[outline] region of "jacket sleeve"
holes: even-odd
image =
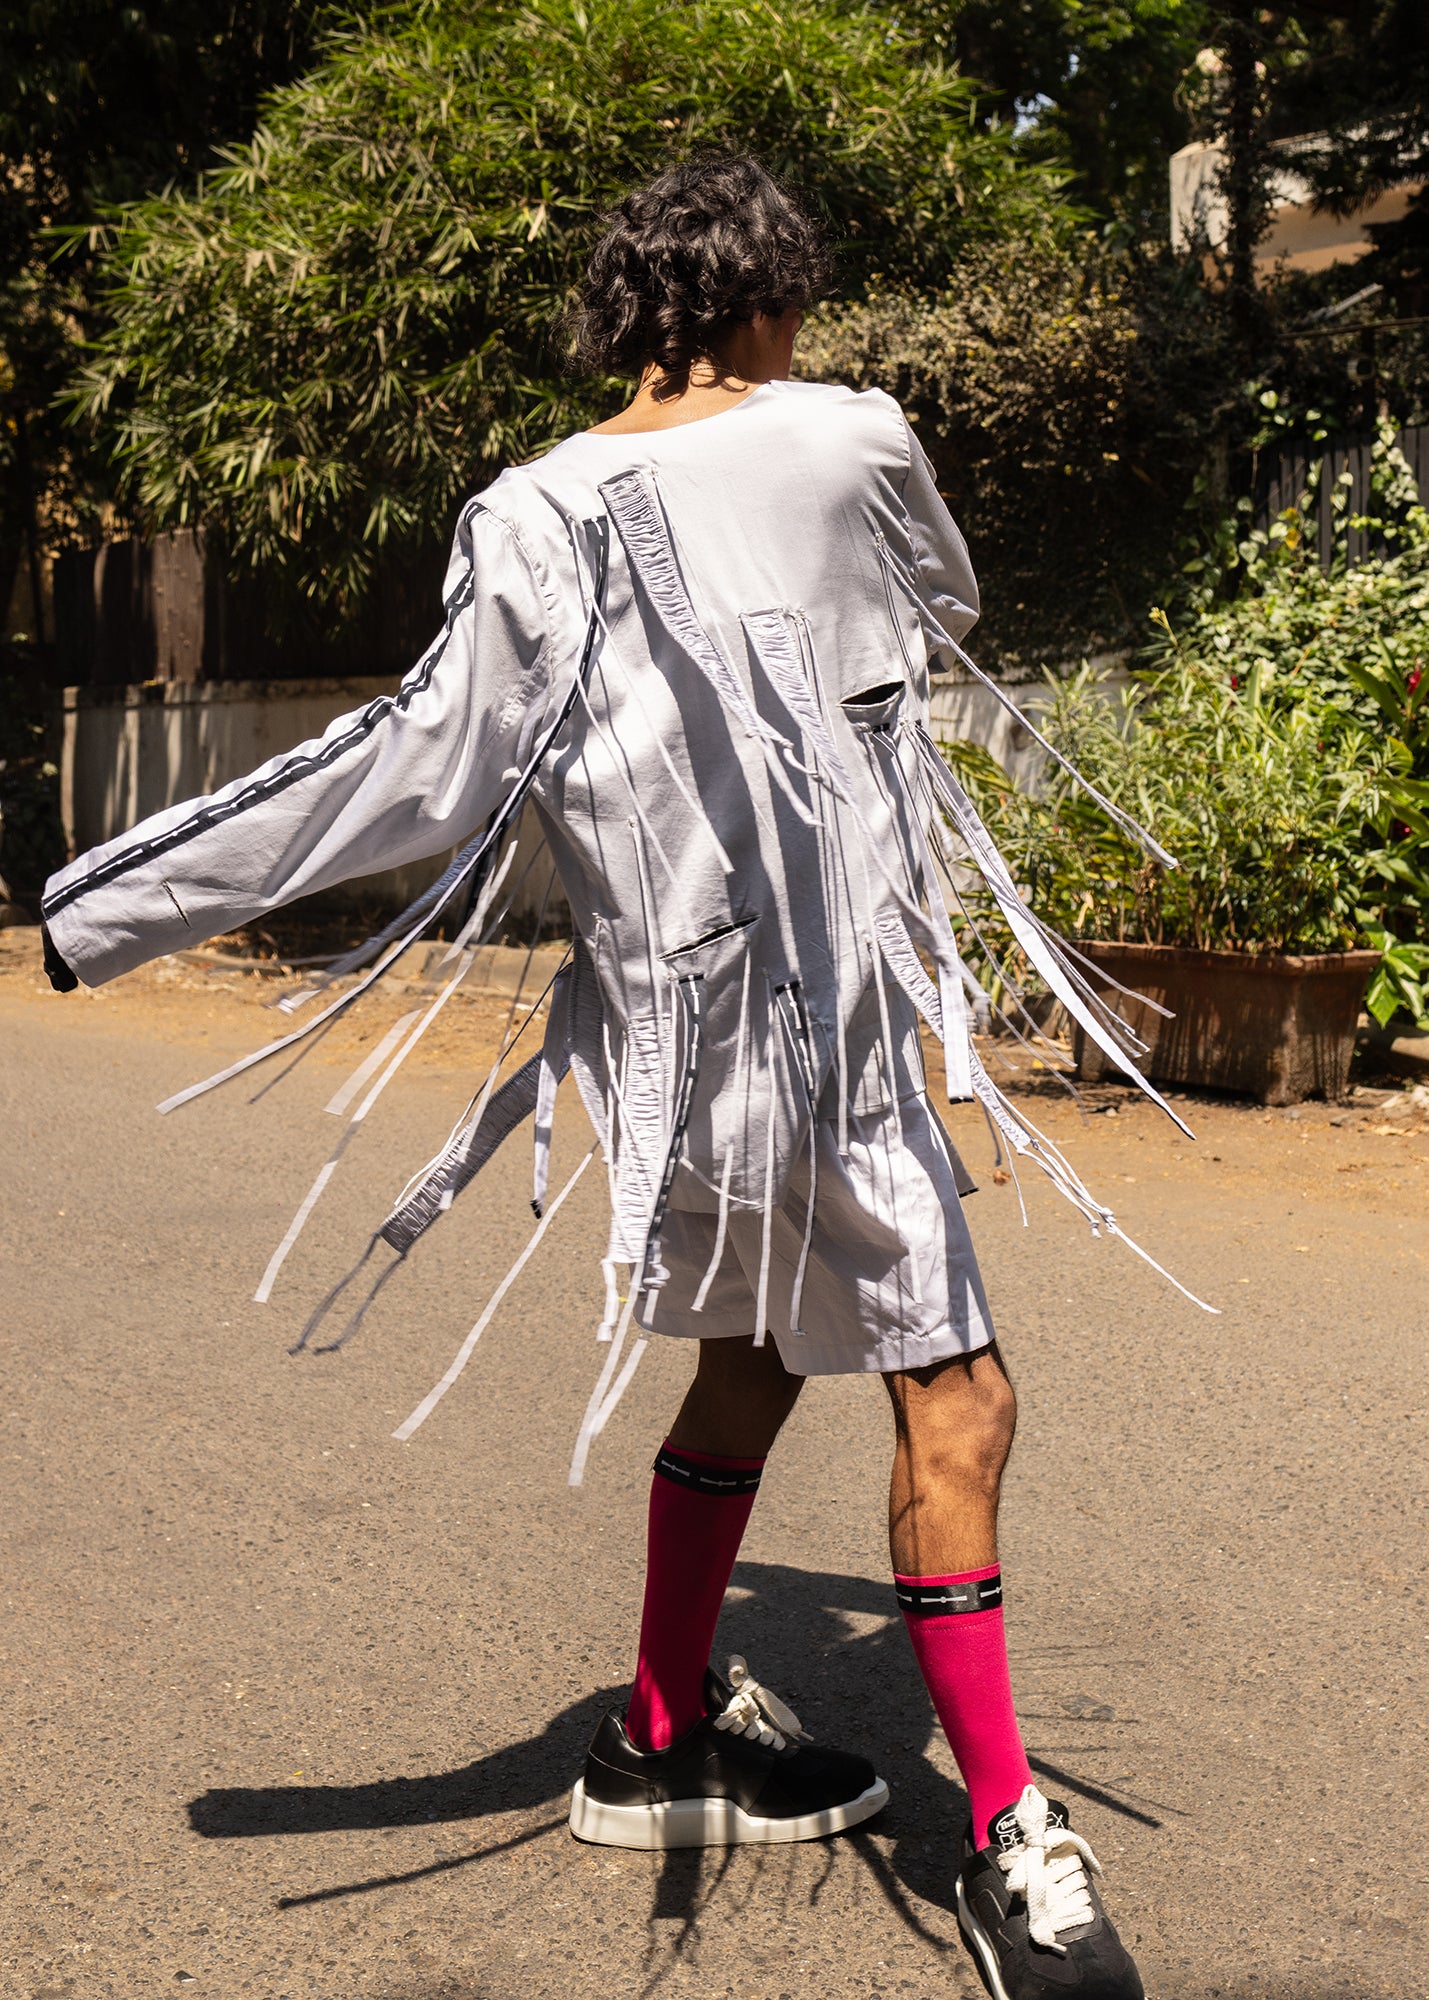
[[[333,722],[321,738],[306,742],[209,796],[164,809],[117,839],[89,851],[49,880],[41,908],[56,951],[86,985],[97,986],[148,960],[253,921],[275,908],[344,880],[444,852],[480,826],[514,785],[539,733],[552,685],[551,602],[535,566],[507,523],[477,503],[461,517],[445,584],[445,627],[397,691]]]
[[[908,515],[919,589],[931,614],[928,633],[930,652],[937,652],[943,635],[961,643],[979,616],[979,594],[966,543],[938,489],[933,468],[916,435],[906,421],[909,466],[902,497]],[[952,660],[944,659],[944,667],[951,667]]]

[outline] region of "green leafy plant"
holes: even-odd
[[[1227,557],[1224,538],[1218,559],[1197,573],[1176,633],[1182,655],[1217,668],[1239,687],[1256,673],[1262,701],[1281,714],[1308,707],[1316,712],[1329,760],[1344,763],[1367,734],[1383,759],[1375,806],[1363,829],[1364,889],[1358,920],[1368,941],[1389,938],[1384,969],[1374,984],[1375,1011],[1394,1002],[1424,1022],[1424,999],[1409,970],[1429,926],[1429,514],[1421,505],[1412,473],[1396,443],[1396,425],[1385,420],[1370,456],[1370,512],[1352,514],[1348,475],[1329,494],[1333,559],[1326,571],[1316,555],[1321,467],[1311,461],[1305,495],[1266,530],[1244,528]],[[1346,551],[1351,530],[1368,539],[1373,553],[1353,566]],[[1226,598],[1227,580],[1240,587]]]
[[[291,0],[153,0],[117,5],[111,0],[27,0],[0,9],[0,605],[9,605],[17,570],[34,577],[46,554],[84,532],[116,526],[105,464],[63,417],[58,401],[94,321],[87,245],[56,260],[53,229],[84,229],[100,206],[140,196],[199,170],[214,145],[250,135],[258,97],[305,66],[317,8]]]
[[[528,456],[610,408],[621,385],[574,383],[551,330],[574,287],[603,209],[631,184],[702,145],[752,149],[804,186],[834,226],[842,285],[854,291],[876,270],[919,285],[943,281],[970,240],[1014,227],[1035,237],[1065,226],[1056,169],[1023,156],[1010,129],[975,122],[976,86],[917,54],[885,11],[806,0],[711,0],[673,8],[663,0],[496,0],[479,8],[435,0],[380,7],[328,35],[313,71],[268,98],[256,136],[196,185],[110,212],[103,226],[105,307],[112,321],[78,379],[73,406],[111,439],[137,512],[156,528],[200,520],[222,534],[235,565],[262,565],[267,583],[343,608],[361,595],[379,546],[445,539],[458,501],[507,462]]]
[[[980,798],[1033,906],[1065,935],[1251,951],[1333,951],[1353,944],[1361,927],[1357,914],[1375,870],[1362,841],[1365,822],[1378,810],[1389,763],[1369,732],[1341,733],[1338,758],[1328,759],[1321,717],[1315,705],[1278,709],[1264,701],[1256,678],[1241,691],[1197,661],[1176,659],[1121,688],[1087,666],[1067,681],[1049,680],[1041,727],[1097,788],[1155,833],[1180,863],[1174,871],[1158,866],[1059,770],[1037,793],[979,782]]]
[[[1181,616],[1155,613],[1156,640],[1127,687],[1085,668],[1068,680],[1048,676],[1043,730],[1092,782],[1156,834],[1182,865],[1172,872],[1152,864],[1062,772],[1053,769],[1036,792],[1019,788],[956,745],[949,752],[989,814],[1035,907],[1067,935],[1254,951],[1321,952],[1367,943],[1384,954],[1369,997],[1376,1017],[1386,1021],[1400,1007],[1425,1026],[1429,866],[1429,522],[1388,426],[1375,452],[1375,514],[1350,521],[1342,491],[1332,497],[1342,549],[1327,573],[1318,563],[1308,504],[1289,510],[1267,532],[1247,531],[1235,543],[1238,594],[1219,597],[1198,570]],[[1382,551],[1356,568],[1344,561],[1343,538],[1354,525]]]
[[[1378,925],[1366,925],[1366,942],[1383,953],[1382,962],[1370,984],[1365,1001],[1367,1010],[1381,1026],[1386,1026],[1400,1010],[1406,1012],[1422,1030],[1429,1031],[1429,944],[1406,942]]]

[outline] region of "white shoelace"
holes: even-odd
[[[1026,1900],[1030,1935],[1036,1943],[1064,1955],[1067,1948],[1058,1942],[1058,1935],[1090,1922],[1095,1915],[1086,1868],[1102,1874],[1100,1865],[1086,1841],[1066,1827],[1049,1822],[1049,1801],[1030,1783],[1024,1790],[1013,1812],[1022,1841],[996,1858],[1000,1869],[1008,1876],[1008,1886]]]
[[[777,1750],[784,1749],[788,1741],[808,1741],[796,1714],[780,1698],[753,1678],[743,1657],[735,1655],[729,1659],[726,1677],[733,1691],[724,1709],[713,1718],[715,1728],[737,1734]]]

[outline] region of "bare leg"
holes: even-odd
[[[995,1345],[969,1357],[956,1357],[925,1367],[884,1376],[894,1408],[896,1440],[889,1504],[890,1546],[894,1571],[903,1576],[949,1575],[970,1571],[997,1562],[996,1525],[1000,1483],[1015,1431],[1017,1399]]]
[[[751,1339],[722,1338],[700,1341],[697,1371],[669,1435],[671,1446],[723,1456],[762,1457],[768,1454],[806,1379],[785,1369],[773,1340],[756,1349]]]
[[[996,1536],[999,1485],[1015,1428],[1015,1398],[998,1353],[992,1349],[886,1378],[895,1411],[897,1442],[890,1494],[890,1545],[912,1647],[967,1787],[978,1847],[985,1843],[993,1817],[1021,1797],[1031,1778],[1013,1707],[1004,1630]]]

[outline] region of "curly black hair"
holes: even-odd
[[[823,231],[797,198],[754,157],[715,152],[673,167],[627,197],[604,219],[605,231],[591,255],[573,317],[574,359],[589,372],[638,376],[651,361],[669,378],[682,379],[697,360],[714,356],[730,333],[759,313],[775,316],[809,307],[828,285],[829,259]]]

